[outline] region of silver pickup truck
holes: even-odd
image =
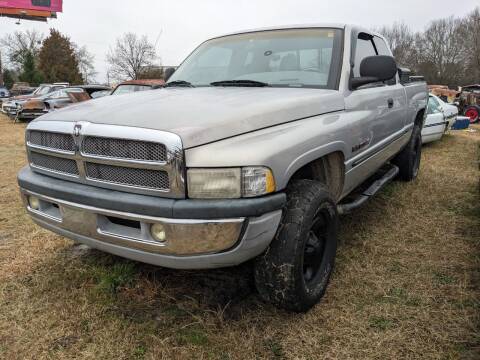
[[[182,63],[161,89],[98,99],[45,115],[30,123],[25,134],[29,165],[20,171],[18,179],[24,204],[34,221],[43,227],[91,247],[123,257],[160,266],[181,269],[199,269],[234,266],[252,260],[257,288],[262,298],[286,309],[301,312],[310,309],[323,295],[333,269],[337,245],[337,221],[339,215],[358,207],[395,176],[409,182],[417,176],[421,154],[421,129],[424,122],[428,95],[425,83],[401,84],[398,69],[384,38],[367,30],[347,25],[310,25],[247,31],[214,38],[203,43]]]

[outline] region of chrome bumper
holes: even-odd
[[[224,267],[237,265],[259,255],[267,248],[274,236],[280,221],[282,211],[278,210],[255,218],[241,218],[198,220],[161,218],[103,209],[64,201],[21,189],[21,194],[25,207],[36,223],[43,227],[84,244],[120,256],[147,263],[171,268],[190,269]],[[155,241],[150,231],[153,224],[162,224],[165,230],[166,238],[164,242]],[[39,199],[37,210],[31,207],[28,200],[29,195]]]

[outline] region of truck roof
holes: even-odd
[[[307,23],[305,24],[298,24],[282,25],[267,27],[249,29],[237,31],[216,36],[213,38],[217,38],[226,36],[235,35],[254,32],[265,31],[279,30],[290,29],[297,29],[320,28],[343,29],[347,27],[354,29],[361,32],[364,31],[377,36],[383,37],[382,35],[358,25],[343,23]]]

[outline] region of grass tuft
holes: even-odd
[[[131,286],[134,282],[136,275],[135,264],[130,262],[124,263],[117,263],[110,267],[106,267],[100,266],[95,269],[94,270],[96,282],[97,283],[96,288],[97,290],[111,294],[115,294],[121,288]]]
[[[389,329],[393,327],[394,325],[394,321],[381,316],[379,317],[374,316],[369,318],[369,323],[370,327],[379,330],[384,331]]]
[[[209,343],[208,338],[203,329],[197,328],[191,328],[189,327],[178,330],[177,335],[177,339],[180,344],[188,344],[198,346],[205,346]]]

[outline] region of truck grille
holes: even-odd
[[[162,131],[110,125],[83,123],[36,121],[27,128],[27,149],[31,166],[33,170],[44,174],[90,185],[142,194],[178,198],[185,198],[183,150],[180,138],[176,135]],[[109,134],[108,138],[102,134]]]
[[[42,154],[33,152],[31,155],[31,161],[32,165],[48,170],[64,174],[78,176],[79,174],[78,168],[75,160],[68,159],[47,155]]]
[[[135,160],[165,162],[167,157],[166,149],[164,144],[150,142],[112,138],[94,137],[90,136],[84,139],[82,147],[82,151],[84,154],[97,156]]]
[[[48,132],[42,131],[29,131],[29,143],[34,145],[58,150],[71,151],[75,151],[75,145],[74,140],[72,135],[57,133]]]
[[[86,170],[87,178],[106,182],[151,189],[166,190],[169,188],[169,181],[168,174],[164,171],[153,170],[123,167],[93,163],[86,163]]]

